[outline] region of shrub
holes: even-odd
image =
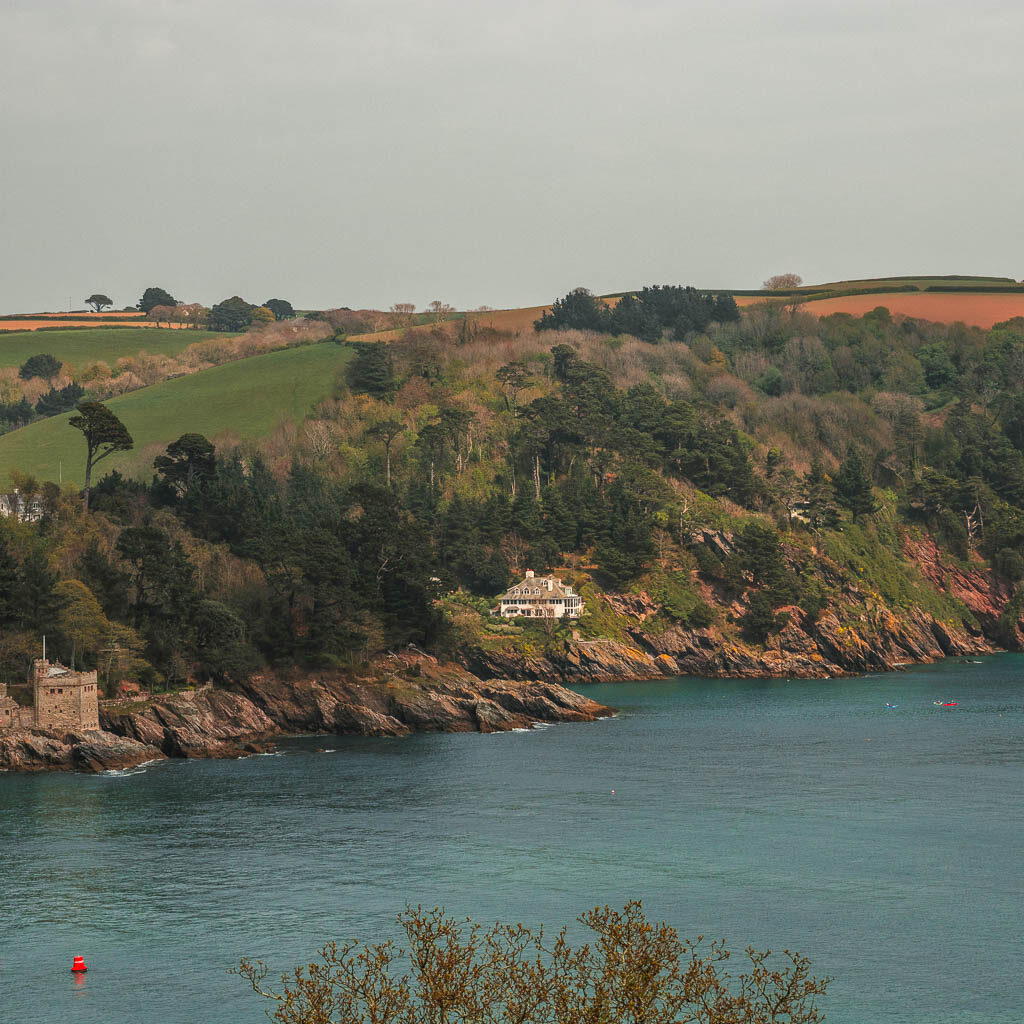
[[[51,379],[59,373],[63,364],[52,355],[43,353],[31,356],[20,368],[19,375],[22,379],[27,380],[34,378]]]
[[[825,994],[831,979],[811,976],[809,959],[788,950],[780,956],[747,948],[748,968],[735,976],[725,968],[730,955],[721,941],[709,945],[680,939],[676,930],[664,923],[647,922],[640,901],[632,901],[621,911],[598,907],[577,919],[595,935],[591,943],[573,948],[565,928],[552,938],[519,924],[496,924],[488,928],[447,916],[442,909],[409,908],[398,917],[409,947],[407,952],[392,942],[363,946],[354,941],[327,944],[320,951],[318,961],[281,976],[281,991],[263,988],[269,970],[263,962],[244,959],[235,971],[276,1006],[267,1014],[282,1024],[328,1022],[412,1024],[419,1021],[456,1022],[516,1021],[520,1024],[578,1024],[601,1021],[688,1021],[698,1024],[751,1024],[784,1020],[794,1024],[818,1024],[824,1019],[815,998]]]

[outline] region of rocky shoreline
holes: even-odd
[[[935,588],[956,599],[967,612],[969,622],[940,620],[918,607],[896,610],[862,584],[847,580],[824,560],[818,571],[838,595],[834,603],[815,618],[796,605],[779,609],[787,623],[762,646],[746,643],[716,626],[694,629],[658,622],[659,605],[644,593],[605,594],[601,597],[624,625],[616,639],[574,639],[545,645],[543,649],[526,653],[513,643],[469,644],[460,654],[460,661],[476,675],[516,679],[543,678],[571,686],[682,675],[722,678],[825,678],[897,670],[907,665],[934,662],[945,657],[989,655],[1004,649],[993,639],[1000,634],[1000,618],[1012,598],[1012,590],[982,567],[966,569],[943,556],[930,537],[906,540],[903,553]],[[701,583],[704,600],[736,620],[747,610],[741,599],[726,601],[709,586]],[[1024,621],[1016,622],[1015,647],[1024,650]]]
[[[840,599],[815,618],[795,606],[783,609],[787,624],[762,647],[746,643],[714,626],[702,629],[663,625],[657,604],[643,594],[602,595],[625,626],[616,639],[571,639],[529,650],[514,644],[469,644],[458,653],[460,664],[446,663],[412,650],[379,658],[361,673],[265,674],[226,689],[208,689],[101,707],[99,731],[65,734],[28,729],[0,734],[0,770],[26,771],[123,769],[156,759],[237,757],[266,750],[283,734],[306,733],[394,737],[420,731],[487,732],[524,728],[540,722],[586,722],[613,712],[567,688],[587,684],[664,678],[670,676],[824,678],[894,670],[947,657],[993,654],[1002,649],[993,641],[1011,592],[986,569],[965,569],[944,559],[930,538],[907,541],[905,553],[932,583],[958,600],[969,613],[968,622],[941,621],[919,607],[896,611],[863,587],[833,579]],[[1016,623],[1016,646],[1024,648],[1024,622]],[[740,603],[726,610],[737,616],[744,610]]]
[[[405,652],[377,661],[365,675],[260,675],[230,689],[207,689],[170,695],[140,702],[103,705],[100,715],[102,731],[62,734],[38,730],[16,730],[0,736],[0,769],[15,771],[98,771],[124,769],[164,758],[231,758],[268,750],[279,736],[303,732],[345,735],[397,737],[416,732],[496,732],[529,727],[540,722],[589,722],[613,713],[610,709],[552,682],[477,678],[465,669],[417,652]]]
[[[685,675],[719,678],[826,678],[898,670],[906,665],[932,662],[948,656],[973,656],[996,653],[1000,649],[980,634],[972,634],[961,626],[939,622],[920,609],[900,616],[882,608],[866,613],[860,623],[841,619],[829,610],[811,623],[798,606],[779,610],[790,617],[787,625],[762,648],[726,637],[715,627],[704,629],[671,628],[655,633],[644,628],[645,611],[640,600],[633,600],[637,623],[619,640],[571,640],[541,653],[525,654],[513,648],[470,647],[461,655],[468,669],[479,675],[499,675],[509,679],[547,678],[569,686]]]

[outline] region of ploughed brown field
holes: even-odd
[[[71,327],[104,327],[103,321],[69,320],[56,317],[25,320],[0,320],[0,331],[35,330],[40,328]],[[158,327],[156,323],[151,321],[130,319],[126,314],[126,322],[130,322],[132,327]],[[170,324],[163,323],[159,325],[164,330],[169,326],[173,328],[181,328],[189,325],[177,323]]]
[[[135,319],[144,319],[144,314],[139,311],[114,311],[106,310],[98,313],[93,311],[82,311],[58,313],[39,313],[38,318],[61,319],[73,315],[76,319],[83,318],[90,318],[104,320],[112,318]]]
[[[900,292],[848,296],[823,299],[802,304],[802,310],[821,317],[840,312],[860,316],[882,305],[894,314],[944,323],[960,321],[968,325],[986,328],[1016,316],[1024,316],[1024,293],[1002,294]],[[736,302],[740,307],[768,301],[760,296],[736,296]]]

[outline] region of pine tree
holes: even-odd
[[[715,298],[714,315],[714,319],[721,323],[740,321],[740,313],[734,297],[728,293],[721,293]]]
[[[836,497],[840,505],[850,511],[855,522],[863,515],[873,513],[877,507],[873,496],[871,483],[863,463],[855,448],[851,448],[846,459],[841,465],[834,482]]]
[[[57,576],[51,571],[46,557],[42,550],[36,548],[26,558],[22,567],[20,584],[17,591],[20,605],[18,613],[22,627],[42,633],[56,625],[56,617],[63,603],[56,592]]]
[[[19,565],[11,553],[6,539],[0,535],[0,628],[12,628],[20,621],[20,589],[21,575]]]
[[[360,343],[356,346],[356,355],[345,370],[345,378],[353,393],[367,393],[378,399],[388,398],[395,389],[394,367],[386,345],[382,343]]]

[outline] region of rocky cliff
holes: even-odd
[[[253,677],[229,690],[208,689],[124,707],[108,706],[100,710],[104,729],[138,743],[157,748],[167,757],[231,757],[267,747],[279,734],[305,732],[374,736],[400,736],[419,731],[492,732],[528,727],[538,722],[587,722],[610,713],[609,709],[553,683],[492,679],[483,681],[459,666],[444,664],[419,652],[405,652],[378,660],[362,676],[333,673],[310,676],[267,674]]]
[[[63,736],[28,729],[0,735],[0,769],[20,771],[69,770],[99,771],[127,767],[166,757],[218,758],[242,756],[272,747],[274,737],[288,733],[309,732],[375,736],[400,736],[419,731],[492,732],[524,728],[539,722],[586,722],[611,713],[609,709],[553,683],[477,678],[462,667],[442,663],[423,653],[409,651],[379,659],[362,675],[324,674],[312,678],[295,674],[255,676],[229,690],[211,688],[101,707],[102,732]]]
[[[33,729],[0,733],[0,770],[23,772],[54,771],[85,771],[94,772],[132,768],[151,761],[164,759],[165,755],[157,747],[105,731],[91,731],[67,734]]]
[[[713,626],[699,630],[664,623],[658,604],[642,593],[600,596],[623,625],[620,639],[576,639],[547,643],[542,650],[527,652],[514,642],[467,644],[459,658],[476,675],[555,680],[569,685],[687,675],[718,677],[828,677],[897,669],[909,663],[931,662],[946,656],[990,654],[999,649],[993,638],[999,618],[1009,599],[1009,591],[993,579],[987,568],[965,569],[943,558],[933,541],[908,539],[906,552],[933,586],[957,599],[976,619],[970,626],[959,620],[939,620],[921,608],[893,609],[868,588],[849,581],[825,564],[818,571],[836,589],[837,601],[814,618],[795,606],[778,609],[788,622],[762,646],[741,641],[736,631]],[[711,589],[704,586],[704,598],[735,619],[746,609],[740,601],[723,606]]]

